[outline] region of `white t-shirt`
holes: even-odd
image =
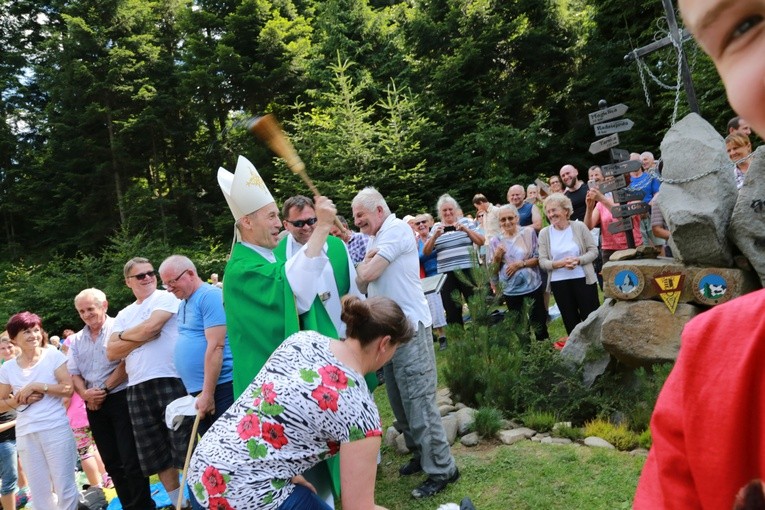
[[[390,263],[377,280],[369,282],[368,291],[369,297],[382,296],[392,299],[400,306],[415,328],[420,322],[426,327],[432,326],[432,321],[427,301],[424,294],[419,276],[419,258],[416,238],[411,235],[412,231],[408,224],[391,214],[383,223],[376,235],[371,240],[367,250],[379,249],[378,254]]]
[[[550,254],[553,261],[561,260],[567,257],[578,257],[581,255],[579,247],[574,238],[573,230],[570,225],[564,230],[558,230],[552,226],[549,228],[550,236]],[[554,269],[551,276],[551,281],[559,281],[586,277],[584,270],[581,266],[577,265],[573,270],[565,268]]]
[[[176,316],[180,302],[174,295],[164,290],[156,290],[140,304],[134,302],[118,313],[115,322],[113,331],[123,331],[148,319],[155,310],[161,310],[174,314],[163,326],[159,337],[145,343],[130,353],[126,359],[126,368],[129,379],[128,386],[133,386],[151,379],[170,377],[179,377],[174,365],[174,353],[175,345],[178,335]]]
[[[40,358],[34,366],[24,369],[20,368],[15,358],[0,366],[0,384],[7,384],[11,386],[14,394],[30,383],[35,382],[51,385],[58,384],[55,374],[55,370],[67,362],[66,356],[56,350],[43,348]],[[64,408],[62,404],[62,398],[44,394],[43,399],[26,407],[22,404],[16,417],[16,437],[33,433],[50,430],[56,427],[69,426],[69,422]]]

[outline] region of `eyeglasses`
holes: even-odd
[[[500,217],[499,220],[500,222],[511,221],[516,219],[518,217],[514,216],[511,216],[507,217]]]
[[[311,218],[309,218],[305,220],[294,220],[296,221],[284,220],[286,221],[292,225],[298,228],[301,228],[305,226],[305,225],[312,226],[317,223],[318,219],[315,217]]]
[[[415,225],[419,226],[420,225],[425,224],[428,222],[425,220],[421,220],[423,221],[417,221],[416,220]]]
[[[158,276],[158,275],[157,271],[153,270],[152,270],[142,273],[141,273],[134,275],[129,276],[126,278],[134,278],[140,281],[143,281],[146,277],[150,277],[149,278]]]
[[[170,286],[174,286],[183,276],[183,275],[189,271],[189,269],[185,270],[176,277],[176,278],[163,282],[163,288],[169,288]]]

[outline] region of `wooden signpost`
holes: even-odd
[[[598,153],[610,148],[615,147],[620,143],[619,140],[618,134],[615,133],[611,135],[596,141],[591,144],[588,151],[592,154]]]
[[[634,125],[633,121],[629,119],[621,119],[594,125],[595,136],[599,136],[631,130]]]
[[[641,201],[639,202],[633,202],[612,207],[611,210],[613,217],[618,218],[624,218],[635,215],[650,212],[650,205]]]
[[[621,175],[636,171],[641,167],[641,162],[637,160],[628,160],[622,162],[600,166],[604,177]]]
[[[589,114],[589,121],[590,125],[594,125],[600,123],[623,116],[628,111],[628,106],[623,104],[619,104],[614,106],[605,108]]]
[[[649,204],[634,201],[644,198],[644,192],[640,190],[623,189],[627,184],[626,174],[636,171],[641,168],[641,162],[636,160],[630,160],[628,151],[616,148],[619,143],[618,133],[628,131],[635,125],[631,119],[617,119],[628,111],[628,106],[620,104],[610,107],[602,99],[599,103],[600,110],[593,112],[588,115],[589,124],[593,126],[596,136],[611,135],[591,143],[589,150],[592,155],[610,148],[611,164],[601,166],[603,176],[610,179],[597,185],[601,193],[614,192],[614,201],[618,204],[611,208],[612,217],[621,219],[608,224],[608,232],[613,233],[625,232],[628,248],[635,248],[635,243],[632,231],[633,227],[633,216],[645,213],[649,210]]]

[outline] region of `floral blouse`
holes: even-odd
[[[505,271],[507,264],[538,257],[538,243],[536,233],[532,226],[522,227],[513,237],[507,237],[504,233],[497,237],[492,238],[489,245],[487,259],[491,260],[500,245],[504,246],[505,252],[498,276],[498,280],[502,283],[503,294],[507,296],[525,295],[534,291],[542,284],[542,278],[538,267],[528,267],[517,270],[512,276],[508,277]]]
[[[294,489],[291,479],[338,452],[342,443],[382,435],[379,413],[362,376],[337,360],[329,349],[331,339],[312,331],[301,331],[289,337],[270,357],[261,371],[229,410],[221,416],[199,442],[190,464],[188,478],[194,494],[204,508],[246,510],[253,509],[275,509],[284,502]]]

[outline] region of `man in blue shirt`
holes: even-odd
[[[645,191],[643,201],[652,206],[653,197],[659,192],[661,182],[653,176],[650,172],[644,170],[642,163],[642,156],[637,153],[632,153],[630,159],[641,161],[641,167],[635,171],[630,173],[630,180],[629,187],[633,189]],[[639,222],[644,246],[661,246],[665,243],[663,240],[654,236],[652,230],[650,216],[650,212],[642,215]]]
[[[182,301],[177,312],[178,338],[175,348],[174,360],[176,368],[189,394],[197,397],[197,408],[204,416],[199,425],[199,432],[203,435],[220,415],[224,413],[233,403],[233,359],[227,336],[226,322],[221,289],[207,283],[200,278],[192,261],[185,256],[172,255],[161,264],[159,271],[164,287]]]

